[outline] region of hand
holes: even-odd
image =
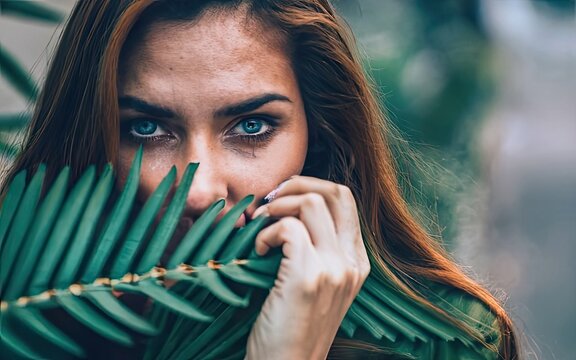
[[[263,256],[270,248],[282,247],[283,258],[280,265],[276,282],[267,298],[250,334],[247,347],[247,359],[325,359],[341,322],[369,273],[370,265],[361,234],[355,201],[349,188],[331,182],[310,177],[297,176],[284,183],[272,202],[257,209],[253,215],[267,214],[279,220],[260,232],[256,239],[256,252]]]

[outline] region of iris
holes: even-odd
[[[147,120],[142,120],[137,122],[133,125],[133,129],[137,134],[142,135],[150,135],[154,133],[157,130],[158,126],[155,122]]]
[[[247,120],[242,123],[242,130],[249,134],[254,134],[260,132],[263,126],[262,121],[256,120]]]

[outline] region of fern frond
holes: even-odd
[[[267,257],[259,257],[254,250],[254,237],[270,220],[264,217],[256,218],[240,229],[233,228],[237,220],[253,200],[253,195],[242,199],[215,224],[215,220],[224,207],[224,200],[217,201],[206,210],[183,237],[164,265],[159,264],[167,246],[173,236],[198,164],[188,165],[171,199],[166,200],[176,178],[176,171],[173,167],[141,209],[136,206],[136,195],[139,185],[142,154],[141,148],[137,153],[122,191],[118,195],[114,190],[115,179],[111,166],[107,166],[97,179],[95,167],[89,167],[72,188],[68,184],[69,169],[65,167],[41,199],[45,167],[41,165],[27,185],[25,172],[18,174],[10,185],[0,211],[1,281],[1,334],[4,348],[19,356],[49,358],[59,351],[74,357],[86,357],[86,350],[67,332],[55,325],[50,318],[50,309],[61,309],[85,328],[112,342],[129,347],[144,340],[146,344],[143,357],[148,359],[241,358],[249,332],[269,289],[273,286],[282,257],[280,251],[272,251]],[[368,336],[401,354],[423,354],[431,351],[456,349],[461,354],[480,354],[484,349],[464,330],[398,291],[389,280],[372,272],[341,325],[341,334],[352,338]],[[141,314],[125,304],[121,295],[130,293],[148,300],[148,309]],[[482,310],[466,303],[458,308],[477,313]],[[459,301],[458,294],[446,293],[452,303]],[[161,217],[159,213],[163,204],[168,207]],[[49,347],[36,347],[37,343],[46,343]]]

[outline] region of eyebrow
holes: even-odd
[[[149,103],[139,98],[131,96],[125,96],[119,98],[119,104],[120,108],[125,109],[132,109],[142,113],[145,113],[156,117],[171,118],[175,117],[175,113],[167,108],[155,104]]]
[[[292,102],[289,98],[283,95],[275,93],[267,93],[262,95],[248,99],[238,103],[226,106],[216,111],[215,114],[218,117],[226,117],[237,116],[257,109],[270,102],[275,101],[281,101]]]
[[[238,103],[225,106],[219,109],[215,112],[215,116],[220,117],[226,117],[237,116],[257,109],[270,102],[277,101],[293,102],[286,96],[276,93],[267,93],[262,95],[247,99]],[[132,109],[139,112],[148,114],[157,117],[168,118],[172,118],[176,117],[175,112],[169,109],[159,105],[150,103],[142,99],[131,96],[124,96],[119,98],[119,106],[123,109]]]

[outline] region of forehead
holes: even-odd
[[[245,11],[234,10],[213,12],[207,11],[194,21],[160,21],[151,24],[140,38],[130,44],[123,53],[119,75],[120,86],[125,82],[153,82],[160,88],[165,81],[173,81],[169,86],[174,86],[173,79],[188,80],[188,84],[193,83],[200,89],[214,89],[214,84],[227,85],[227,90],[231,92],[233,85],[242,86],[249,77],[253,83],[258,77],[264,81],[280,82],[294,77],[290,60],[278,32],[247,15]]]

